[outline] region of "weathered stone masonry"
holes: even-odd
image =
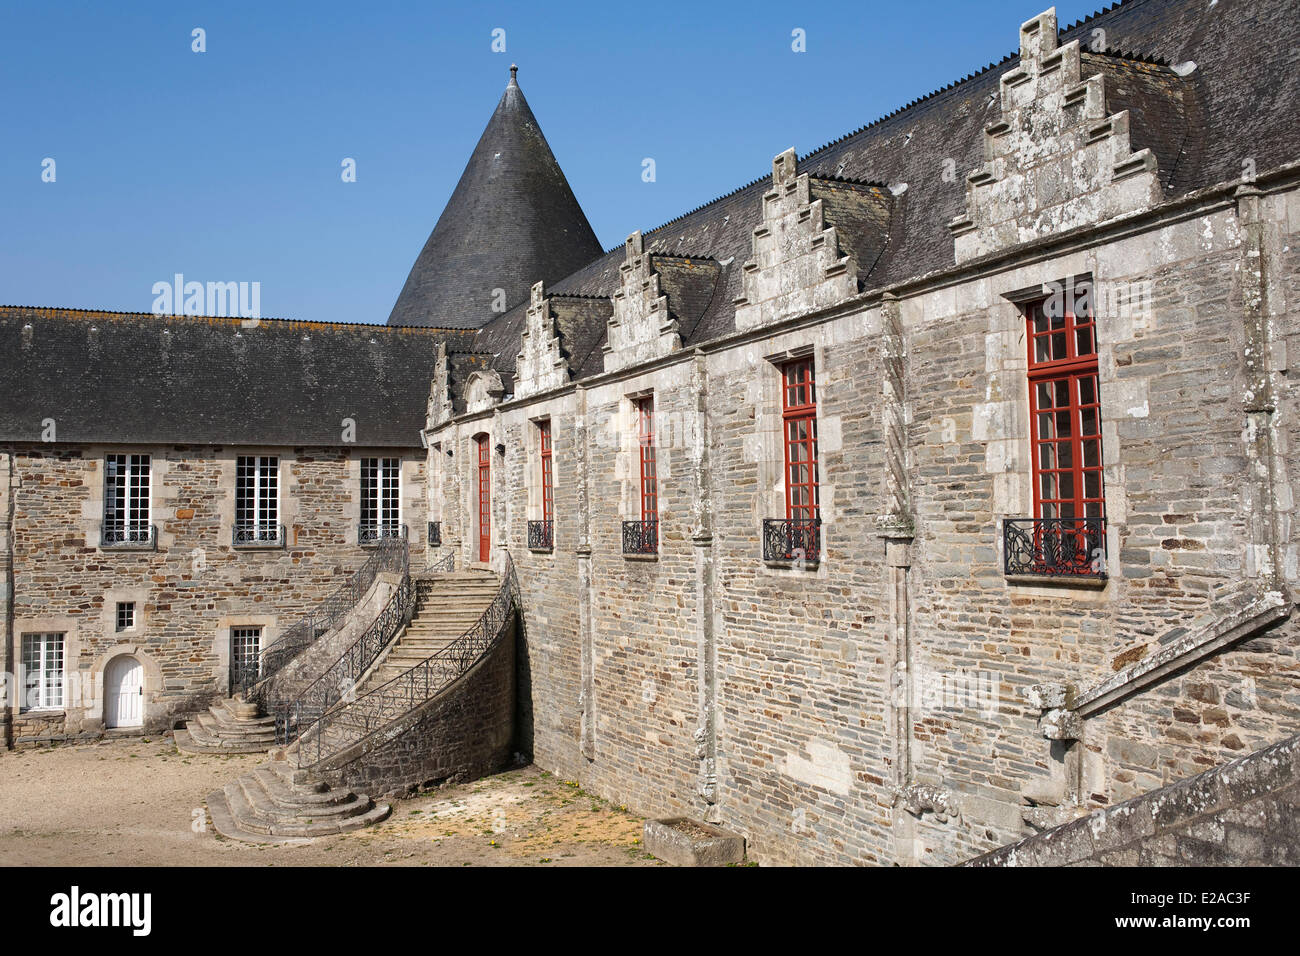
[[[1147,848],[1077,839],[1116,806],[1245,756],[1201,781],[1227,781],[1300,727],[1300,634],[1293,614],[1300,541],[1294,520],[1300,428],[1291,358],[1300,350],[1300,134],[1288,107],[1300,94],[1297,23],[1282,4],[1130,0],[1061,32],[1050,9],[1020,26],[1017,54],[807,155],[777,154],[768,176],[602,254],[513,76],[393,313],[422,328],[232,322],[0,307],[0,344],[18,356],[18,387],[0,397],[0,594],[6,671],[13,671],[21,632],[67,633],[68,671],[95,681],[114,654],[135,653],[146,665],[146,724],[159,727],[223,691],[231,625],[261,624],[269,641],[365,557],[355,540],[360,456],[401,457],[403,510],[416,567],[433,560],[426,520],[462,566],[515,564],[519,588],[517,641],[335,773],[355,782],[421,783],[459,767],[485,772],[513,751],[645,815],[698,817],[744,835],[751,858],[766,863],[953,864],[1018,841],[1026,854],[1070,840],[1082,859],[1147,862]],[[1005,522],[1037,515],[1026,309],[1061,303],[1096,322],[1096,349],[1071,356],[1098,378],[1105,536],[1085,574],[1027,574],[1008,566]],[[815,376],[819,554],[764,556],[762,522],[789,516],[781,368],[810,360]],[[150,452],[157,551],[116,552],[97,547],[105,453]],[[235,454],[280,455],[285,550],[234,553],[229,547]],[[658,531],[654,554],[623,554],[623,521],[642,521],[637,403],[653,400]],[[96,731],[103,711],[94,703],[46,716],[5,712],[6,740]],[[543,519],[540,425],[552,436],[553,546],[529,545],[529,523]],[[1153,839],[1150,862],[1166,862],[1206,821],[1183,819]],[[143,617],[135,635],[113,633],[114,601],[135,600]],[[1258,832],[1240,832],[1241,859],[1258,859]],[[47,418],[58,423],[59,442],[39,434]],[[73,368],[76,389],[53,388]]]
[[[15,471],[12,563],[14,587],[11,654],[17,655],[21,634],[51,631],[65,634],[65,676],[68,706],[59,711],[11,712],[12,742],[99,731],[103,728],[103,672],[110,659],[120,654],[131,654],[145,666],[144,729],[169,729],[176,719],[229,692],[230,628],[241,625],[262,627],[264,646],[329,594],[367,555],[357,543],[360,456],[392,453],[365,449],[251,449],[251,453],[280,453],[281,517],[287,539],[284,549],[233,550],[235,458],[250,449],[174,446],[132,446],[131,452],[152,454],[152,519],[158,530],[157,550],[124,551],[100,548],[104,455],[116,448],[88,446],[57,449],[21,447],[6,457]],[[424,523],[424,461],[409,457],[404,466],[404,520],[418,531]],[[130,632],[117,632],[114,616],[117,601],[134,601],[138,622]],[[412,561],[423,564],[424,535],[412,536]]]
[[[688,250],[737,290],[732,328],[692,339],[679,320],[688,288],[664,282],[654,253],[695,232],[689,218],[610,253],[611,330],[602,368],[552,349],[543,368],[521,353],[499,400],[472,414],[431,417],[429,443],[458,449],[430,496],[467,504],[471,436],[484,430],[506,451],[493,457],[494,546],[511,548],[522,586],[533,756],[538,763],[647,814],[697,816],[742,832],[754,857],[767,862],[954,863],[1093,809],[1122,801],[1277,741],[1300,727],[1296,627],[1289,617],[1296,574],[1292,401],[1284,346],[1295,342],[1297,171],[1295,165],[1169,197],[1164,145],[1132,118],[1186,107],[1188,81],[1172,68],[1060,45],[1052,13],[1024,25],[1019,65],[1005,71],[985,133],[987,162],[969,177],[966,213],[953,219],[955,265],[873,286],[872,269],[887,275],[904,191],[860,189],[851,203],[783,153],[758,204],[748,259],[701,243]],[[1107,529],[1104,581],[1021,580],[1003,572],[1001,520],[1033,515],[1023,299],[1076,279],[1091,282],[1098,333]],[[817,372],[823,556],[807,567],[765,564],[758,541],[761,519],[784,516],[778,362],[811,353]],[[621,554],[619,522],[637,517],[634,398],[653,393],[659,439],[660,549],[649,561]],[[555,551],[533,555],[524,546],[537,464],[530,428],[549,418],[555,445]],[[442,515],[468,559],[472,508]]]

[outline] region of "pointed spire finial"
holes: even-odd
[[[517,75],[518,69],[517,65],[512,63],[510,67],[511,78],[510,82],[513,84],[517,84]]]

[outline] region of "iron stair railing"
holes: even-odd
[[[496,645],[517,607],[518,586],[511,556],[506,551],[503,580],[493,600],[476,621],[449,645],[375,689],[353,700],[338,703],[300,735],[296,762],[300,768],[317,766],[395,722],[435,696],[466,673]]]
[[[274,675],[318,638],[333,628],[345,614],[361,600],[379,574],[386,571],[400,571],[405,578],[409,573],[409,553],[405,537],[394,537],[380,540],[369,558],[345,583],[313,610],[291,626],[262,651],[259,678],[263,682]]]
[[[326,670],[294,697],[277,699],[269,709],[274,717],[277,743],[285,746],[298,736],[300,729],[310,725],[333,706],[353,693],[357,683],[397,635],[409,624],[415,603],[416,593],[408,569],[398,587],[376,619]]]

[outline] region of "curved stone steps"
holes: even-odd
[[[498,594],[502,581],[495,573],[484,571],[468,571],[416,580],[418,602],[416,615],[357,686],[356,697],[361,697],[426,660],[452,643],[476,623]]]
[[[211,706],[207,712],[198,714],[186,723],[186,727],[175,732],[174,737],[178,752],[191,755],[208,754],[264,753],[275,744],[274,718],[259,716],[254,706],[235,699],[230,699]]]
[[[375,802],[367,795],[340,788],[332,788],[321,779],[279,761],[258,768],[208,795],[207,802],[214,828],[228,838],[257,843],[280,842],[288,838],[311,838],[349,832],[383,820],[391,812],[389,805]]]

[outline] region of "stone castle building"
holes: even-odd
[[[97,734],[115,726],[170,727],[219,698],[382,544],[402,541],[413,572],[449,560],[514,581],[513,676],[499,666],[454,705],[465,737],[493,699],[512,730],[485,756],[448,758],[445,775],[524,751],[539,765],[646,815],[700,818],[742,834],[762,862],[956,863],[1268,747],[1300,732],[1300,635],[1293,615],[1300,533],[1293,521],[1300,408],[1288,357],[1300,351],[1300,24],[1282,3],[1129,0],[1061,31],[1051,9],[1021,25],[1017,53],[805,156],[781,152],[766,176],[603,254],[513,75],[452,197],[415,263],[386,326],[0,308],[4,668],[21,690],[2,718],[8,745]],[[406,714],[406,764],[442,744]],[[381,785],[418,776],[371,767],[363,778]]]

